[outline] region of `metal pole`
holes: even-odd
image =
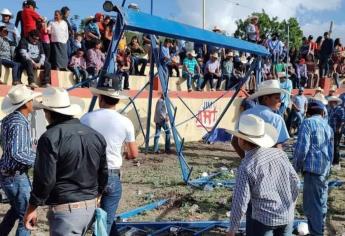
[[[206,3],[205,1],[207,0],[203,0],[203,18],[202,25],[203,29],[205,29],[206,19],[205,21],[206,17],[206,5],[205,7]]]
[[[153,14],[153,0],[151,0],[151,9],[150,12],[152,16]]]

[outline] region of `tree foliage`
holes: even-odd
[[[258,22],[260,30],[260,38],[266,38],[274,33],[278,33],[280,39],[285,43],[287,43],[288,37],[287,30],[289,24],[289,33],[290,47],[294,47],[299,48],[302,43],[303,31],[302,31],[298,22],[296,18],[290,18],[287,20],[279,21],[277,17],[270,17],[263,9],[261,13],[255,12],[252,15],[258,16],[259,20]],[[237,29],[234,35],[239,38],[246,39],[246,26],[250,23],[248,19],[243,19],[245,20],[239,19],[241,20],[236,21]]]

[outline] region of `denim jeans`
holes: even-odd
[[[108,182],[105,190],[102,196],[100,205],[103,210],[107,212],[107,230],[108,234],[113,236],[119,235],[116,228],[115,217],[116,211],[118,207],[119,202],[121,198],[122,192],[122,185],[120,179],[120,177],[118,173],[114,173],[109,170],[108,177]]]
[[[88,79],[88,72],[84,69],[80,67],[70,67],[69,69],[71,70],[76,79],[76,83],[78,83],[82,81],[84,81]]]
[[[22,73],[21,64],[16,62],[5,59],[0,59],[0,66],[1,64],[4,65],[6,67],[12,68],[12,82],[21,82],[21,75]]]
[[[148,60],[144,58],[134,56],[132,57],[134,66],[135,74],[136,75],[144,75],[145,73],[146,66],[148,62]],[[141,65],[140,71],[139,69],[139,65]]]
[[[8,177],[0,175],[1,186],[7,196],[7,197],[10,202],[10,208],[5,215],[0,225],[0,231],[1,235],[8,235],[14,226],[16,221],[19,220],[17,229],[16,236],[26,236],[30,235],[30,231],[26,230],[23,222],[23,218],[28,206],[31,188],[30,182],[26,173],[22,174]]]
[[[324,231],[324,227],[327,211],[328,188],[328,184],[327,177],[322,175],[318,175],[311,173],[305,172],[304,178],[303,197],[303,205],[304,213],[308,220],[308,224],[309,230],[311,235],[316,236],[322,236]]]
[[[297,128],[298,129],[304,118],[302,114],[294,109],[292,109],[288,117],[286,124],[289,133],[292,126]]]
[[[162,127],[164,129],[165,133],[165,152],[169,152],[170,150],[170,130],[167,122],[165,121],[161,122],[163,123],[156,123],[156,129],[154,139],[154,152],[158,152],[159,150],[159,146],[158,144],[161,131]]]
[[[265,225],[260,222],[253,219],[252,222],[253,231],[251,232],[255,232],[254,236],[291,236],[292,234],[293,226],[293,222],[287,225],[277,226],[269,226]]]
[[[58,211],[48,210],[47,217],[48,221],[50,230],[50,236],[56,236],[85,235],[87,231],[93,220],[95,212],[95,206],[91,206],[89,207],[68,210],[64,211]]]
[[[187,81],[187,88],[190,89],[192,88],[192,82],[195,81],[196,81],[196,88],[199,89],[200,89],[201,85],[200,75],[197,74],[193,75],[185,73],[183,73],[183,79],[184,77]]]

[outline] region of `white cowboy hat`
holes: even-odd
[[[333,101],[338,103],[338,105],[342,104],[342,100],[336,96],[329,96],[328,98],[327,96],[328,104],[329,102],[333,102]]]
[[[315,95],[312,99],[320,101],[325,105],[329,104],[328,103],[328,101],[323,94],[319,93]]]
[[[193,57],[196,57],[197,55],[195,52],[195,50],[190,50],[192,51],[189,51],[185,54],[190,55]]]
[[[101,87],[97,88],[91,87],[90,90],[94,95],[102,95],[117,99],[127,99],[128,97],[128,96],[121,94],[120,91],[112,88],[106,87]]]
[[[330,89],[329,91],[334,91],[334,93],[337,89],[337,86],[333,85]]]
[[[41,93],[36,93],[29,89],[24,85],[20,84],[20,85],[13,86],[9,91],[7,95],[3,100],[1,108],[4,113],[11,113],[13,112],[28,102],[41,95]]]
[[[265,123],[263,119],[259,117],[252,114],[244,115],[240,116],[238,129],[229,132],[233,135],[239,138],[243,139],[247,141],[255,144],[261,147],[268,148],[273,146],[277,143],[278,137],[278,131],[271,124]]]
[[[323,92],[324,91],[321,87],[317,87],[316,90],[316,91],[320,91]]]
[[[42,101],[35,101],[35,109],[43,109],[70,116],[74,116],[79,114],[83,111],[80,105],[71,103],[71,99],[68,93],[65,89],[53,87],[49,87],[45,89],[44,89],[42,93]],[[76,101],[74,102],[76,103],[78,99],[74,98],[72,99]]]
[[[248,63],[247,57],[244,55],[243,54],[240,58],[241,63],[246,64]]]
[[[268,80],[261,82],[258,86],[258,90],[253,94],[246,99],[252,100],[262,96],[267,95],[279,93],[284,93],[288,95],[290,95],[288,91],[280,88],[280,82],[277,80]]]
[[[216,53],[212,53],[210,56],[218,59],[219,55],[218,57],[218,53],[214,52]]]
[[[0,12],[1,15],[7,15],[12,17],[12,13],[8,10],[10,9],[5,8],[1,10],[3,11]]]
[[[278,72],[277,75],[278,78],[287,78],[287,76],[286,72]]]

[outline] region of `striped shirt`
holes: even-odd
[[[330,170],[333,159],[333,132],[331,128],[328,124],[326,120],[319,115],[316,115],[311,117],[304,120],[299,129],[299,133],[294,152],[294,166],[297,172],[308,172],[320,175],[328,175]]]
[[[0,161],[0,169],[6,172],[11,172],[18,171],[23,172],[29,169],[34,164],[35,158],[35,154],[32,149],[31,137],[30,130],[30,126],[29,122],[25,116],[19,111],[15,111],[7,116],[2,120],[1,131],[1,135],[3,155]]]
[[[299,187],[300,182],[297,174],[289,161],[288,157],[282,150],[275,148],[255,148],[245,153],[245,158],[241,161],[236,178],[236,184],[233,196],[230,221],[230,229],[235,231],[239,228],[241,219],[247,209],[248,202],[251,201],[252,205],[252,218],[268,226],[276,226],[289,224],[294,218],[294,212],[295,204],[299,191]]]

